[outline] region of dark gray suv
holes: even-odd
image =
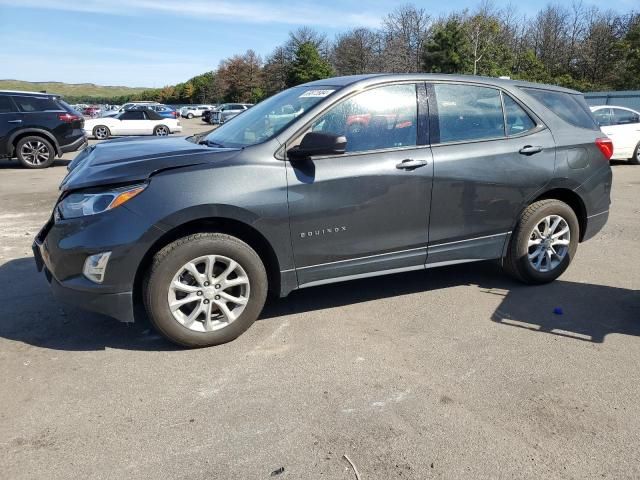
[[[552,86],[477,77],[417,74],[356,76],[323,80],[292,88],[269,98],[209,134],[184,138],[142,138],[113,140],[85,149],[72,163],[52,215],[35,240],[34,251],[38,268],[43,269],[57,297],[128,322],[134,321],[134,306],[141,302],[154,326],[169,339],[183,346],[208,346],[230,341],[247,329],[261,313],[268,292],[284,297],[295,289],[370,276],[499,258],[506,271],[527,284],[550,282],[566,271],[580,243],[594,236],[607,221],[610,201],[612,144],[599,130],[580,93]]]

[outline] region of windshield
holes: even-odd
[[[220,147],[235,148],[248,146],[263,142],[277,135],[290,125],[297,118],[335,91],[335,87],[324,88],[320,87],[294,87],[271,97],[244,111],[228,123],[224,124],[206,136],[203,142]]]

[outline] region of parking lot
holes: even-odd
[[[354,479],[354,471],[342,454],[348,454],[363,480],[398,478],[640,478],[640,204],[640,167],[612,161],[614,176],[611,217],[603,232],[581,246],[569,270],[555,283],[534,287],[524,286],[503,275],[494,263],[471,264],[304,289],[269,304],[258,322],[235,342],[198,351],[177,349],[143,324],[128,325],[60,304],[53,299],[44,276],[36,272],[30,248],[33,238],[50,213],[71,153],[47,170],[27,170],[7,161],[0,161],[0,467],[2,478],[112,478],[257,479],[261,478]],[[197,119],[181,121],[186,135],[211,128]]]

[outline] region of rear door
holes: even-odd
[[[23,121],[22,116],[18,111],[11,97],[7,95],[0,95],[0,156],[8,155],[8,144],[10,135],[20,127]]]
[[[428,216],[431,198],[432,168],[431,153],[426,140],[426,112],[418,109],[417,96],[420,91],[425,99],[424,84],[407,83],[377,87],[359,93],[331,107],[314,121],[309,128],[287,144],[288,148],[299,143],[299,139],[309,130],[347,136],[347,150],[345,154],[314,157],[309,160],[287,161],[288,193],[292,242],[299,285],[326,283],[337,278],[351,278],[385,272],[424,268],[428,230]]]
[[[27,127],[43,129],[53,134],[56,139],[64,138],[70,135],[73,128],[69,123],[62,122],[58,119],[60,113],[67,113],[52,97],[31,95],[15,95],[13,99],[19,111],[23,114],[21,118],[22,119],[21,126],[27,128]]]
[[[525,201],[549,181],[554,171],[555,161],[555,144],[551,132],[515,98],[499,89],[488,86],[457,83],[434,83],[428,85],[429,97],[434,175],[427,264],[432,265],[497,258],[501,256],[504,244]]]

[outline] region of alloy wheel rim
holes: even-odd
[[[22,145],[21,149],[21,153],[22,157],[25,161],[31,165],[39,165],[47,161],[50,153],[48,148],[43,142],[39,141],[29,141]]]
[[[571,231],[567,221],[562,217],[558,215],[549,215],[540,220],[534,227],[529,235],[528,246],[528,258],[530,263],[535,270],[542,273],[551,272],[561,264],[569,251]]]
[[[183,265],[172,278],[168,293],[168,306],[175,320],[182,325],[190,330],[203,333],[219,330],[226,327],[239,318],[248,303],[250,296],[250,283],[249,278],[242,266],[232,259],[219,255],[208,255],[196,258]]]
[[[167,136],[168,134],[168,132],[166,128],[165,127],[161,127],[157,129],[156,134],[158,136]]]
[[[108,130],[104,127],[100,127],[96,129],[96,137],[99,139],[103,139],[107,137],[108,136],[107,131]]]

